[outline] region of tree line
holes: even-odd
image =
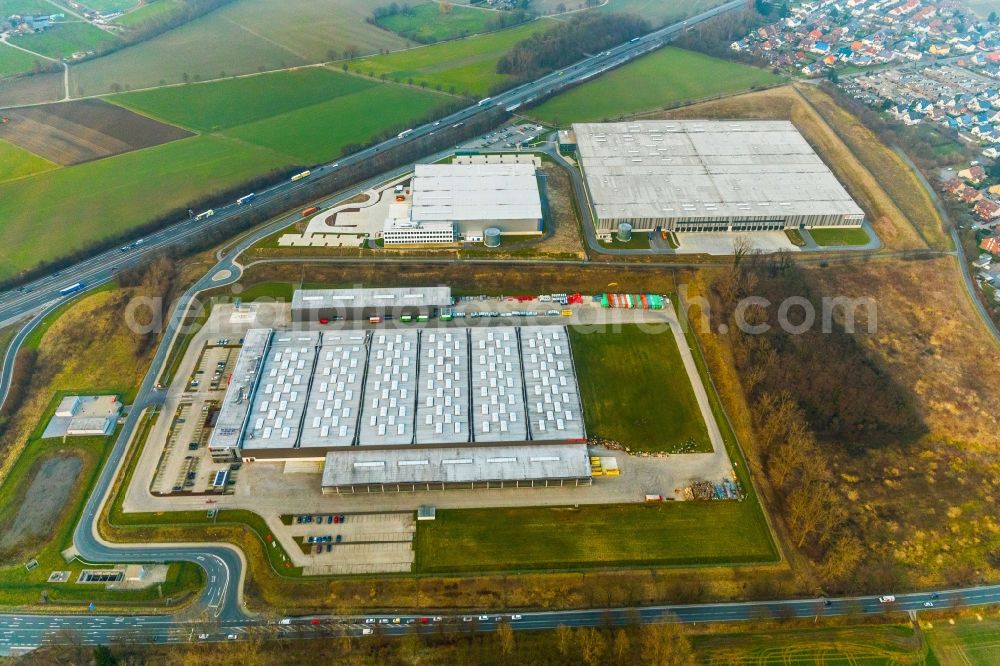
[[[582,13],[551,29],[534,35],[516,44],[498,61],[496,69],[498,73],[510,76],[517,81],[530,80],[578,61],[589,53],[595,53],[628,41],[649,31],[649,22],[629,14]]]

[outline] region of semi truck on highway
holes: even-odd
[[[294,182],[302,179],[307,177],[311,175],[311,170],[307,170],[294,175],[289,179]]]
[[[211,209],[204,211],[195,216],[195,220],[203,220],[213,216],[215,213],[214,209]]]
[[[256,193],[250,193],[236,200],[237,205],[243,205],[250,202],[256,198]]]
[[[478,102],[478,106],[483,106],[489,103],[492,99],[491,97],[488,97],[483,99]]]
[[[408,135],[413,132],[412,128],[403,131],[398,134],[397,137],[399,139],[405,138]]]
[[[59,291],[60,295],[67,295],[81,291],[82,291],[85,285],[83,282],[78,282]]]

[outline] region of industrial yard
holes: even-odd
[[[401,523],[392,529],[338,527],[396,520],[426,505],[449,509],[645,503],[650,497],[685,500],[703,485],[710,497],[739,498],[732,466],[692,359],[679,354],[672,375],[644,377],[643,381],[672,386],[663,399],[671,418],[695,419],[705,440],[697,449],[673,455],[635,455],[589,435],[586,418],[598,418],[592,397],[583,401],[574,349],[581,331],[587,337],[586,374],[593,378],[601,344],[642,323],[648,339],[630,337],[630,344],[663,346],[664,333],[678,349],[687,349],[669,298],[648,294],[551,294],[502,298],[454,298],[446,287],[427,288],[299,290],[290,303],[218,304],[191,343],[167,395],[165,410],[150,433],[122,508],[127,512],[241,508],[261,515],[294,565],[307,573],[333,574],[412,570],[412,529]],[[686,393],[683,408],[668,407]],[[650,442],[628,442],[638,451]],[[664,423],[667,433],[680,424]]]

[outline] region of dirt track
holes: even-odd
[[[4,114],[10,121],[0,127],[0,137],[23,148],[61,165],[71,165],[177,140],[192,135],[188,131],[156,121],[103,101],[95,99],[7,110]]]

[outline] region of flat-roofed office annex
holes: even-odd
[[[787,121],[755,121],[659,120],[612,123],[573,124],[578,153],[600,232],[614,232],[621,223],[630,223],[635,231],[760,231],[802,227],[861,226],[865,214],[792,124]]]

